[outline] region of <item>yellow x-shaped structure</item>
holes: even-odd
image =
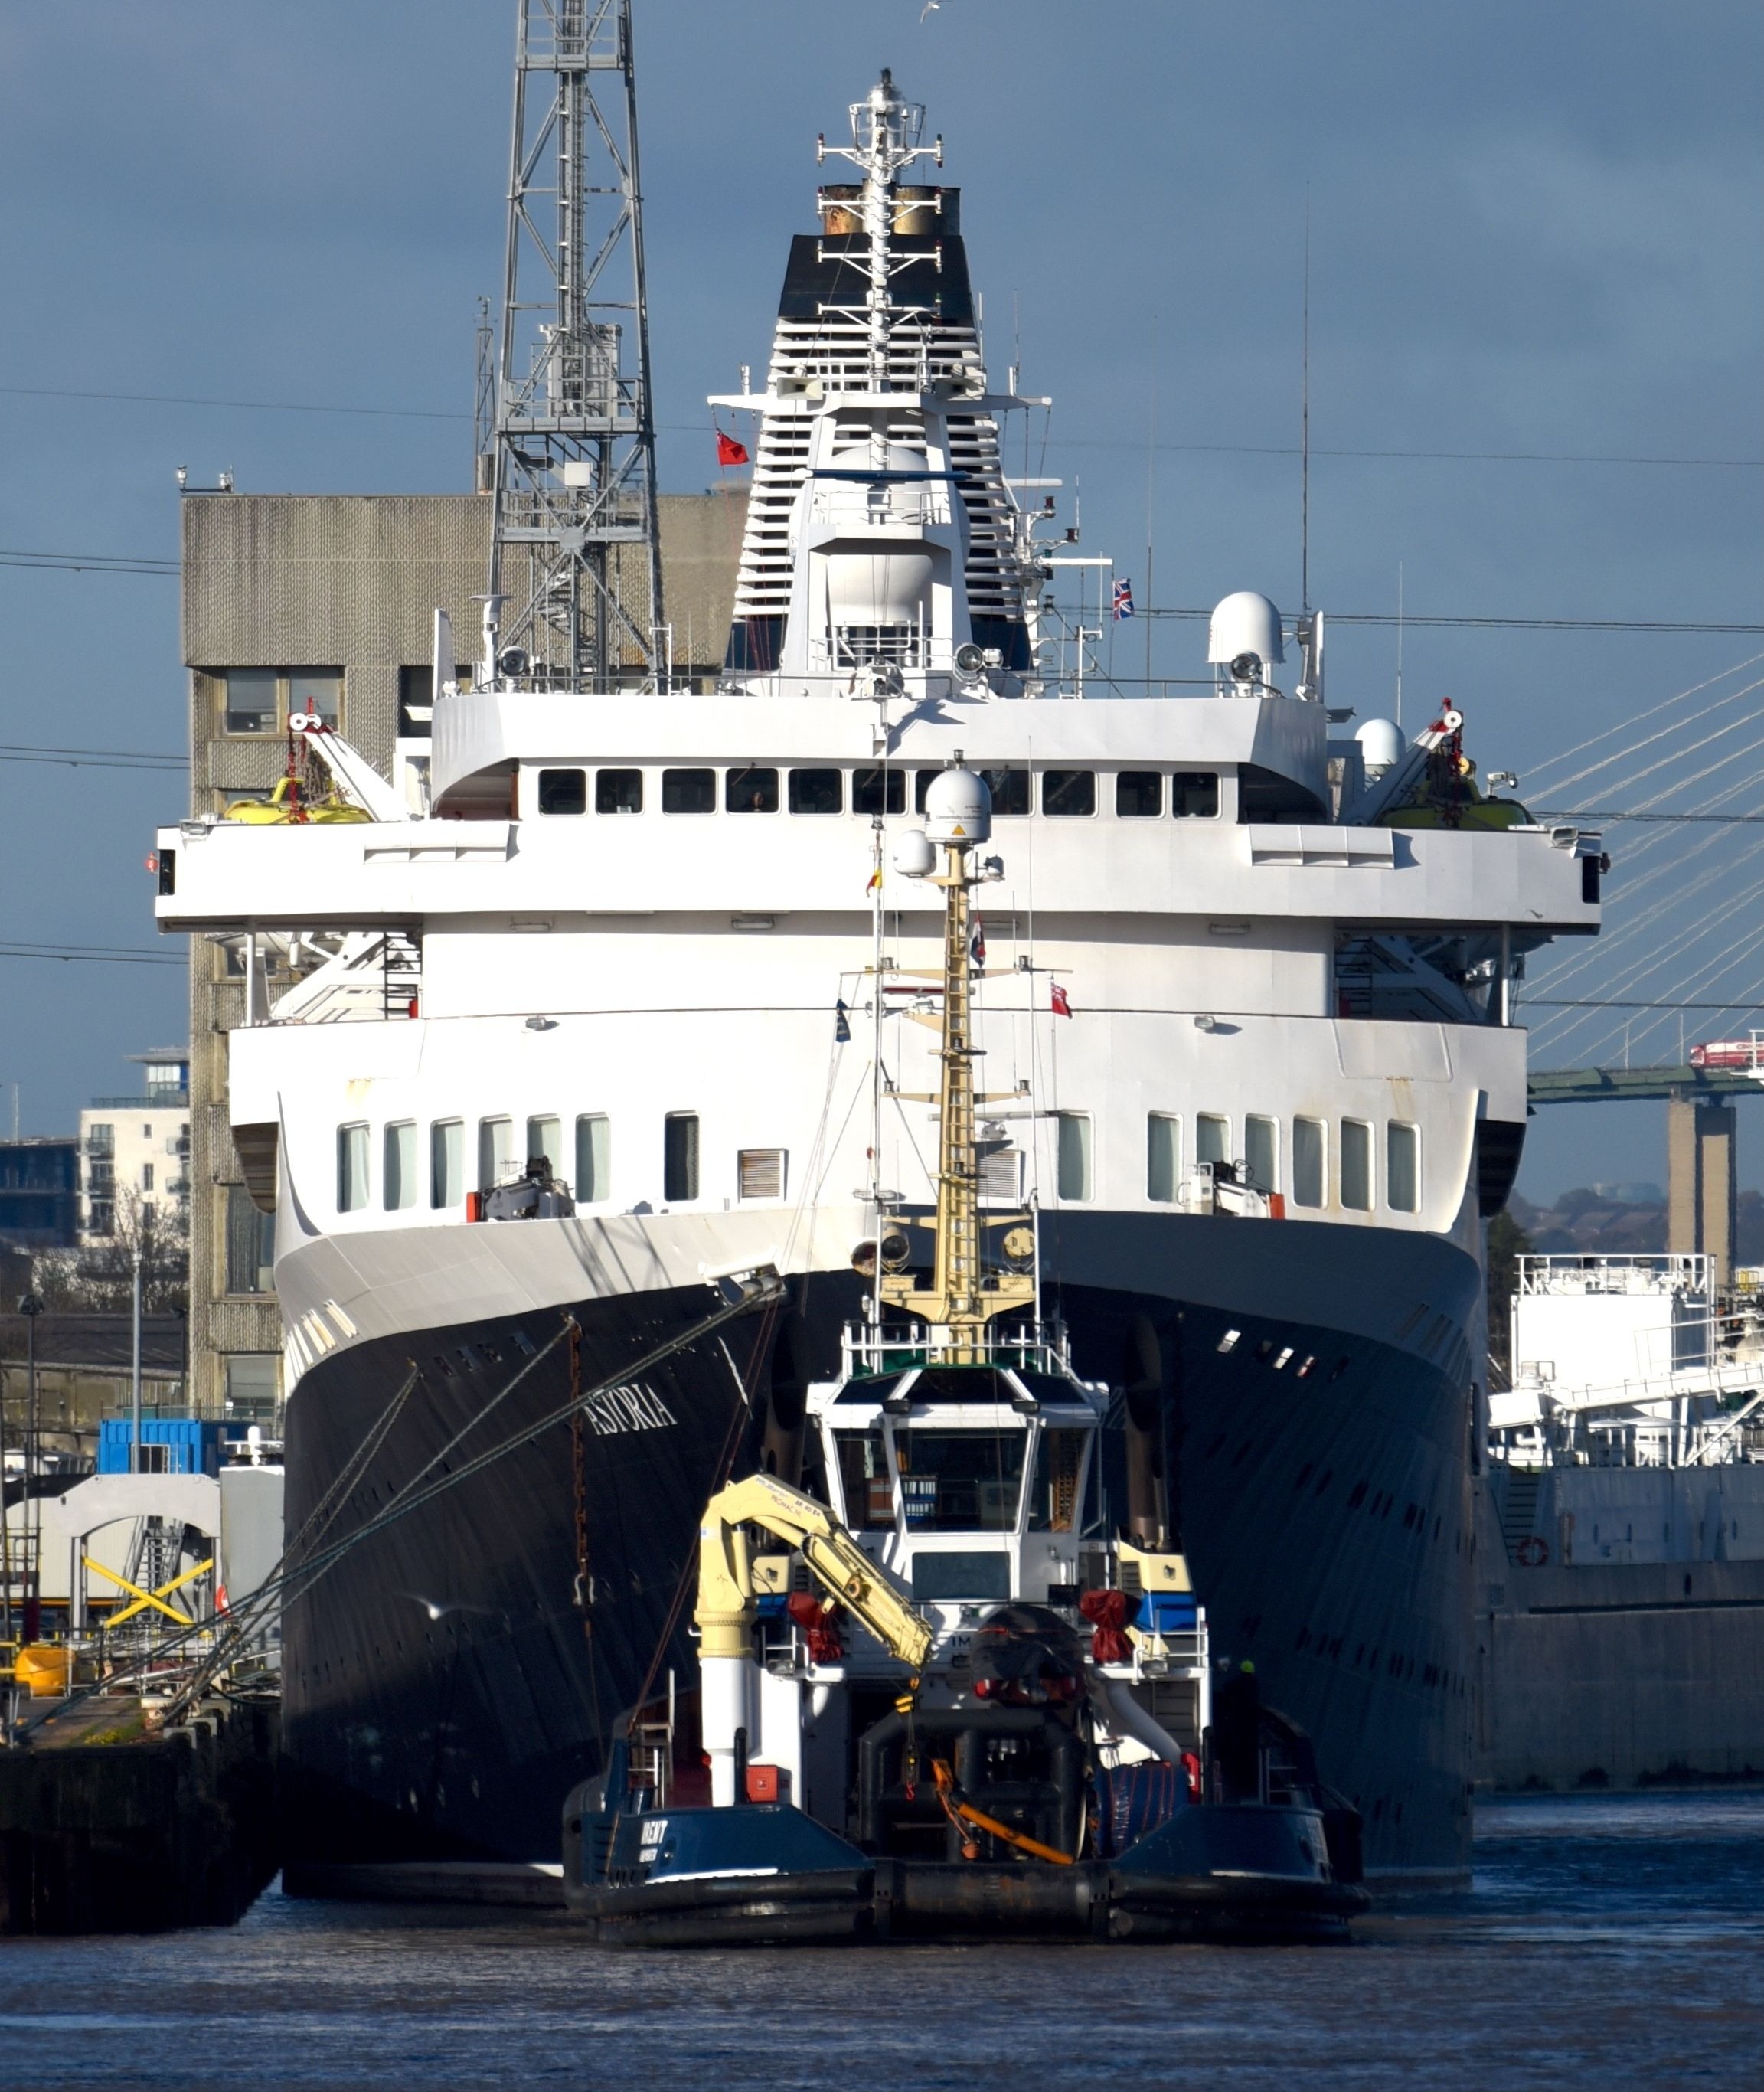
[[[213,1557],[196,1565],[152,1592],[145,1591],[110,1568],[88,1556],[82,1558],[88,1570],[96,1572],[130,1594],[135,1601],[110,1616],[106,1626],[111,1628],[148,1608],[153,1608],[182,1627],[195,1624],[190,1616],[165,1601],[171,1593],[214,1567]]]

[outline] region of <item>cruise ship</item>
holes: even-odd
[[[664,1709],[672,1749],[690,1761],[697,1665],[688,1600],[703,1506],[729,1480],[761,1470],[826,1496],[808,1393],[833,1377],[886,1238],[936,1208],[941,897],[907,875],[932,780],[960,765],[985,779],[997,860],[978,903],[973,1021],[985,1199],[1027,1215],[1044,1304],[1082,1378],[1107,1390],[1107,1447],[1079,1515],[1083,1531],[1186,1558],[1214,1651],[1311,1737],[1321,1777],[1361,1813],[1369,1878],[1460,1870],[1470,1834],[1474,1480],[1486,1428],[1481,1229],[1513,1182],[1526,1121],[1526,1049],[1509,997],[1528,952],[1598,927],[1602,842],[1484,789],[1449,701],[1417,739],[1324,701],[1324,617],[1245,589],[1217,606],[1193,694],[1120,690],[1054,621],[1044,499],[1012,486],[1003,439],[1028,400],[990,382],[953,188],[924,182],[923,114],[887,76],[851,108],[850,180],[820,189],[817,224],[793,239],[765,378],[717,403],[749,428],[754,470],[725,671],[715,691],[543,689],[493,630],[467,667],[439,624],[432,737],[381,778],[315,715],[291,724],[290,784],[263,819],[192,819],[159,835],[161,927],[295,943],[305,977],[231,1037],[231,1131],[255,1198],[273,1210],[285,1341],[288,1533],[283,1728],[304,1860],[556,1860],[563,1798]],[[884,1525],[927,1500],[884,1463],[867,1501]],[[1072,1605],[1073,1566],[1044,1588],[973,1591],[974,1601]]]

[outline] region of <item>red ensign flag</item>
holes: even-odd
[[[717,457],[720,466],[737,466],[749,463],[749,454],[745,446],[731,436],[720,430],[717,434]]]
[[[1073,1015],[1066,988],[1057,982],[1051,986],[1051,1005],[1053,1014],[1068,1018]]]

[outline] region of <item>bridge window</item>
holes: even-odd
[[[1162,814],[1163,780],[1159,772],[1123,771],[1117,776],[1115,812],[1118,817],[1156,817]]]
[[[879,1428],[864,1431],[839,1431],[835,1433],[845,1524],[855,1529],[891,1528],[894,1524],[893,1489],[883,1433]]]
[[[1148,1156],[1147,1196],[1153,1202],[1174,1203],[1178,1199],[1181,1177],[1182,1121],[1178,1116],[1152,1113],[1148,1118]]]
[[[1412,1123],[1389,1121],[1386,1130],[1386,1195],[1389,1205],[1395,1211],[1413,1212],[1420,1208],[1420,1143],[1418,1126]]]
[[[369,1193],[369,1129],[364,1123],[339,1126],[337,1137],[337,1208],[343,1212],[362,1209],[367,1205]]]
[[[386,1211],[396,1211],[414,1207],[417,1196],[417,1127],[413,1121],[388,1123],[383,1131],[383,1204]]]
[[[1177,819],[1212,819],[1218,817],[1220,803],[1218,773],[1208,772],[1176,772],[1171,777],[1172,813]]]
[[[1043,813],[1048,817],[1078,818],[1094,815],[1096,810],[1096,774],[1092,771],[1051,769],[1044,774],[1042,799]]]
[[[1295,1206],[1319,1209],[1325,1204],[1326,1188],[1326,1127],[1321,1120],[1299,1117],[1294,1121],[1292,1142],[1292,1197]]]
[[[664,769],[662,774],[662,811],[665,814],[709,814],[716,810],[716,773],[712,769],[695,767]]]
[[[905,773],[900,770],[870,767],[857,769],[853,775],[853,811],[859,815],[897,814],[905,810]]]
[[[730,770],[725,774],[724,807],[729,813],[776,813],[779,809],[779,772],[776,767],[750,766]]]
[[[432,1122],[430,1129],[430,1207],[439,1210],[458,1205],[464,1199],[464,1122],[456,1119]]]
[[[789,810],[793,814],[822,815],[843,812],[843,773],[837,768],[793,768],[789,774]]]
[[[699,1196],[699,1118],[696,1113],[678,1113],[668,1114],[664,1122],[664,1197],[670,1202],[690,1202]]]
[[[580,815],[586,811],[586,772],[583,768],[541,768],[538,779],[538,810],[542,815]]]
[[[1083,1201],[1092,1198],[1092,1122],[1089,1115],[1061,1112],[1056,1116],[1057,1144],[1057,1193],[1061,1200]]]
[[[1345,1208],[1368,1212],[1373,1205],[1372,1128],[1368,1123],[1346,1119],[1341,1124],[1340,1200]]]
[[[610,1120],[605,1114],[583,1114],[576,1120],[574,1196],[578,1204],[603,1202],[610,1197]]]
[[[595,809],[597,815],[621,815],[642,813],[643,804],[643,777],[641,770],[625,768],[605,768],[596,772]]]
[[[1249,1184],[1255,1189],[1268,1195],[1278,1191],[1278,1123],[1271,1117],[1248,1114],[1245,1119],[1244,1149]]]
[[[893,1436],[906,1523],[909,1531],[1011,1531],[1016,1527],[1027,1439],[1025,1430],[962,1430],[897,1425]]]

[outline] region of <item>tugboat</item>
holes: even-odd
[[[678,1805],[673,1722],[643,1751],[629,1732],[564,1805],[564,1881],[568,1904],[605,1943],[666,1946],[854,1938],[1033,1935],[1127,1940],[1204,1937],[1338,1938],[1362,1908],[1358,1813],[1321,1783],[1308,1738],[1260,1701],[1249,1662],[1212,1692],[1206,1621],[1179,1551],[1111,1539],[1102,1530],[1102,1470],[1120,1441],[1121,1391],[1077,1377],[1063,1328],[1043,1316],[1036,1210],[987,1207],[975,1109],[1007,1100],[976,1090],[971,1014],[978,955],[971,897],[1003,867],[978,852],[991,838],[991,795],[983,777],[958,763],[931,782],[924,828],[901,837],[895,869],[944,888],[944,966],[921,1017],[938,1029],[940,1148],[935,1213],[913,1217],[880,1183],[870,1187],[876,1232],[855,1259],[869,1286],[863,1320],[845,1329],[839,1377],[809,1390],[806,1407],[831,1502],[761,1471],[715,1493],[700,1524],[696,1614],[706,1805]],[[873,1008],[880,1016],[894,969],[878,944]]]

